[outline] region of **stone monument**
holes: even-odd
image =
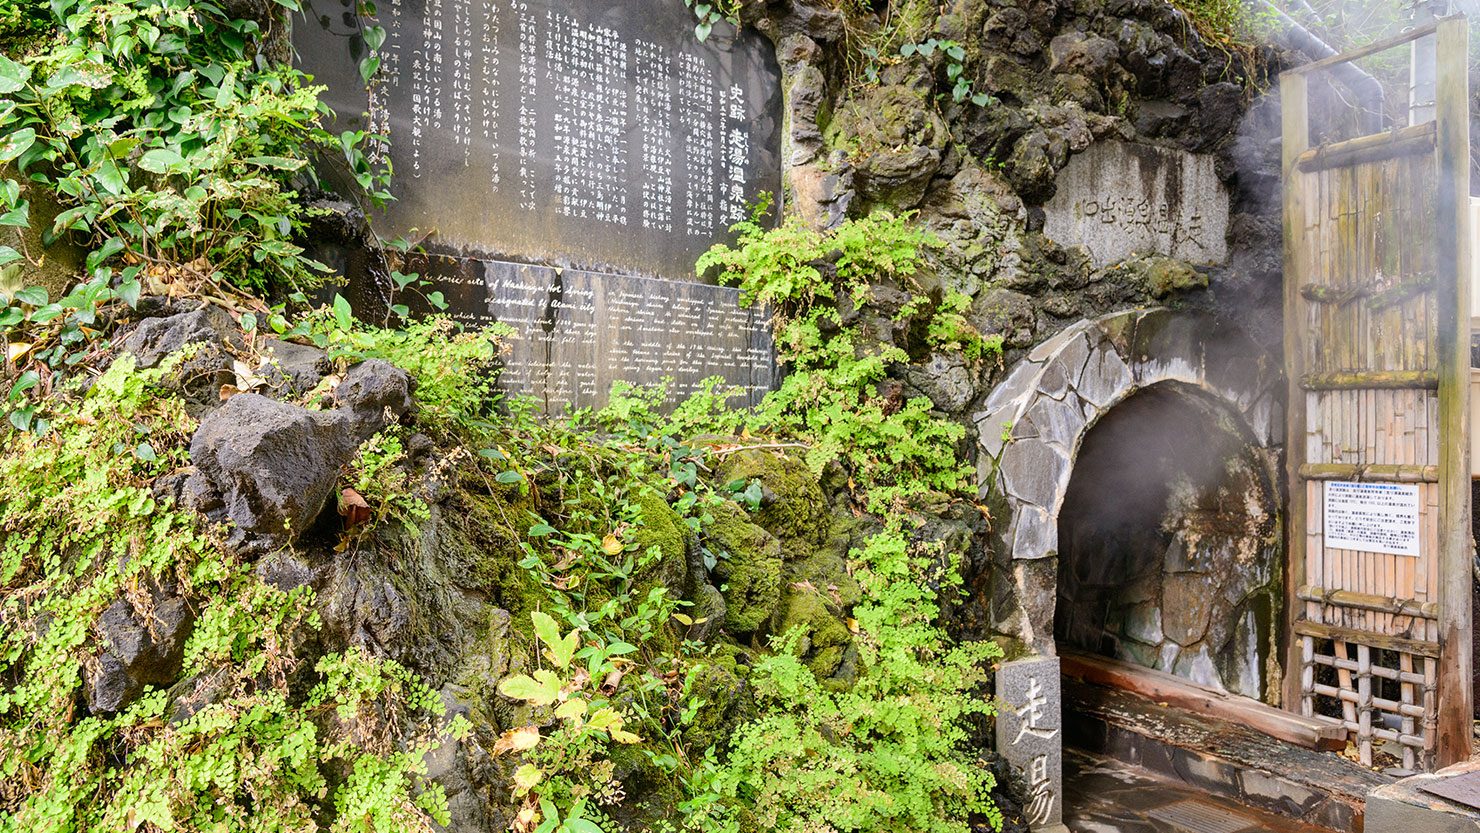
[[[774,51],[760,34],[721,25],[701,44],[687,8],[671,0],[594,3],[577,0],[380,0],[374,22],[358,14],[355,0],[310,0],[292,35],[303,69],[329,88],[325,98],[338,115],[334,130],[368,130],[386,139],[370,144],[371,162],[392,164],[394,201],[368,218],[381,237],[420,241],[425,273],[452,303],[451,314],[467,322],[501,321],[517,331],[503,378],[505,386],[535,395],[550,408],[600,404],[613,380],[649,383],[673,375],[676,396],[690,391],[705,377],[718,374],[756,398],[771,384],[773,361],[765,316],[737,309],[738,293],[693,280],[695,260],[746,215],[762,192],[780,194],[781,91]],[[386,31],[368,91],[357,70],[369,52],[364,33],[374,23]]]
[[[1064,246],[1084,245],[1098,267],[1114,264],[1138,253],[1156,253],[1200,265],[1222,264],[1227,258],[1226,238],[1229,221],[1229,195],[1214,171],[1214,157],[1148,145],[1101,140],[1073,157],[1058,176],[1055,196],[1045,204],[1044,234]]]
[[[1062,705],[1059,661],[1057,657],[1032,656],[1002,664],[995,674],[995,692],[1000,705],[996,720],[996,748],[1009,766],[1022,777],[1028,790],[1022,816],[1035,833],[1069,833],[1062,822],[1063,804],[1062,750]]]

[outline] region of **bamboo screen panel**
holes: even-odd
[[[1290,378],[1290,642],[1285,700],[1306,714],[1331,714],[1346,726],[1364,764],[1374,762],[1374,745],[1388,741],[1407,769],[1429,769],[1468,756],[1470,718],[1469,641],[1468,290],[1468,140],[1462,20],[1449,20],[1407,35],[1408,41],[1437,33],[1441,75],[1431,120],[1312,149],[1305,95],[1308,69],[1285,75],[1286,362]],[[1458,79],[1445,82],[1442,68],[1458,62]],[[1390,502],[1367,516],[1372,503],[1352,504],[1355,499]]]

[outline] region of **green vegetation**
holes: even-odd
[[[873,287],[894,285],[909,291],[913,300],[897,313],[899,319],[923,318],[933,346],[954,348],[978,360],[1001,354],[1001,337],[983,338],[960,315],[965,296],[949,292],[937,301],[922,293],[916,279],[923,266],[923,249],[936,243],[927,232],[909,224],[908,217],[879,212],[822,233],[792,219],[769,232],[755,219],[737,226],[741,238],[734,247],[718,245],[698,261],[700,272],[712,269],[739,286],[746,303],[762,303],[775,310],[778,356],[789,371],[780,388],[765,400],[751,421],[752,430],[805,437],[809,443],[808,462],[817,470],[846,455],[864,488],[863,501],[873,511],[885,512],[895,503],[929,492],[963,493],[972,473],[957,460],[953,445],[965,434],[960,426],[932,417],[930,401],[921,397],[897,404],[877,395],[874,388],[886,378],[891,365],[909,361],[899,347],[871,344],[856,324],[845,325],[840,310],[868,304]]]
[[[294,177],[312,176],[306,158],[316,151],[331,150],[344,156],[360,185],[377,197],[383,184],[361,151],[365,135],[331,135],[319,127],[318,90],[288,65],[256,60],[263,32],[255,21],[229,19],[217,6],[173,0],[60,0],[49,5],[60,34],[43,49],[18,60],[0,55],[0,94],[8,98],[0,113],[0,162],[12,163],[15,173],[61,197],[66,207],[49,230],[54,235],[70,233],[92,246],[91,266],[121,259],[120,282],[181,279],[199,293],[311,285],[318,278],[293,239],[306,214],[293,189]],[[25,226],[29,208],[12,177],[0,191],[0,223]],[[19,252],[0,251],[0,266],[22,259]],[[160,274],[159,266],[180,267],[178,274]]]
[[[250,564],[232,556],[195,517],[152,493],[151,480],[183,465],[193,422],[161,384],[173,367],[140,371],[124,356],[82,393],[74,391],[57,409],[52,432],[47,438],[10,429],[0,459],[0,673],[9,681],[0,698],[0,831],[152,829],[169,830],[302,830],[318,823],[336,830],[414,830],[446,814],[440,789],[420,781],[422,755],[438,741],[440,700],[403,668],[353,650],[320,657],[303,685],[295,635],[318,626],[307,588],[284,593],[258,579]],[[151,691],[116,715],[79,713],[84,666],[95,645],[93,622],[117,598],[149,600],[148,587],[171,582],[202,603],[180,673],[186,691]],[[348,773],[331,784],[327,772]]]
[[[29,225],[28,189],[42,189],[65,206],[50,232],[88,248],[87,271],[59,297],[26,283],[27,254],[0,248],[0,330],[7,346],[0,465],[0,830],[421,831],[449,818],[444,792],[427,778],[426,753],[446,742],[479,742],[416,671],[365,648],[333,643],[307,586],[284,591],[225,543],[226,531],[174,502],[196,424],[181,389],[195,346],[145,370],[110,342],[147,296],[200,300],[231,312],[242,340],[230,358],[253,369],[268,337],[322,348],[337,377],[359,360],[387,359],[414,379],[416,410],[366,441],[340,476],[346,522],[338,541],[310,541],[290,557],[382,560],[413,571],[432,556],[460,559],[476,592],[511,614],[507,632],[481,634],[504,665],[498,684],[468,693],[504,730],[487,751],[509,757],[515,829],[525,833],[616,831],[635,818],[654,831],[966,831],[969,818],[999,821],[970,727],[991,709],[983,689],[995,646],[953,643],[938,622],[942,595],[960,592],[956,555],[918,537],[926,506],[970,498],[970,473],[956,455],[964,430],[932,413],[928,399],[900,399],[887,384],[910,354],[867,335],[857,311],[878,307],[877,286],[907,299],[884,315],[923,344],[985,363],[1001,351],[966,323],[964,295],[931,288],[923,273],[932,239],[903,217],[880,213],[819,233],[790,220],[774,231],[746,222],[735,247],[717,246],[700,263],[775,311],[786,380],[754,410],[731,407],[735,392],[716,382],[668,410],[666,390],[617,386],[606,409],[536,420],[532,403],[493,393],[499,331],[465,332],[441,317],[377,327],[356,319],[345,299],[308,311],[303,292],[321,279],[297,242],[308,213],[295,189],[310,181],[309,156],[341,155],[370,199],[383,197],[384,180],[360,151],[367,136],[323,131],[317,90],[295,71],[259,58],[261,23],[231,19],[218,6],[174,0],[55,0],[45,9],[0,7],[0,26],[35,36],[30,51],[0,57],[0,224]],[[180,662],[117,710],[84,707],[105,610],[148,616],[161,594],[186,600],[192,612]],[[961,60],[956,44],[912,40],[916,51]],[[291,402],[311,409],[330,406],[328,382]],[[720,618],[702,592],[711,579],[729,607]],[[730,7],[693,5],[702,27]],[[626,807],[628,784],[642,784],[645,807]],[[420,289],[417,277],[395,274],[397,291]]]

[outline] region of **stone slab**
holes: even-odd
[[[1117,263],[1137,253],[1157,253],[1197,264],[1220,264],[1227,259],[1226,237],[1229,221],[1229,195],[1214,171],[1214,157],[1147,145],[1103,140],[1074,156],[1058,176],[1056,195],[1045,204],[1045,234],[1062,245],[1085,245],[1098,267]]]
[[[1431,773],[1418,775],[1375,789],[1367,797],[1366,832],[1374,833],[1480,833],[1480,810],[1426,792],[1423,787],[1454,776],[1480,772],[1480,760],[1471,760]]]
[[[1063,831],[1063,741],[1059,662],[1056,657],[1034,656],[1005,663],[998,668],[995,679],[995,692],[1000,705],[996,721],[996,748],[1006,763],[1021,776],[1028,790],[1022,814],[1033,831]]]
[[[548,414],[570,407],[600,407],[615,380],[651,385],[671,376],[670,401],[698,391],[705,379],[716,376],[744,391],[734,405],[755,405],[771,387],[776,373],[768,317],[763,309],[741,309],[738,290],[702,284],[504,262],[440,256],[418,256],[407,265],[429,277],[445,295],[451,316],[472,327],[497,322],[513,328],[499,383],[504,389],[530,394]]]
[[[683,278],[693,275],[694,260],[744,216],[761,191],[780,194],[782,107],[780,72],[772,46],[760,33],[719,24],[704,43],[694,37],[692,12],[673,0],[624,0],[615,4],[560,0],[384,0],[375,21],[386,31],[379,71],[368,93],[356,70],[367,51],[355,0],[310,0],[294,21],[293,40],[301,67],[329,88],[324,100],[338,113],[333,130],[368,130],[390,138],[371,147],[372,160],[392,162],[394,203],[371,217],[372,225],[386,238],[426,239],[428,247],[493,258]],[[325,180],[335,181],[333,166],[325,165]]]

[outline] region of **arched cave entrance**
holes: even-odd
[[[1278,689],[1279,623],[1282,580],[1276,492],[1255,441],[1228,407],[1202,390],[1176,382],[1163,382],[1139,390],[1108,410],[1084,432],[1058,515],[1058,579],[1053,632],[1061,648],[1098,654],[1171,673],[1202,686],[1262,700],[1274,700]]]

